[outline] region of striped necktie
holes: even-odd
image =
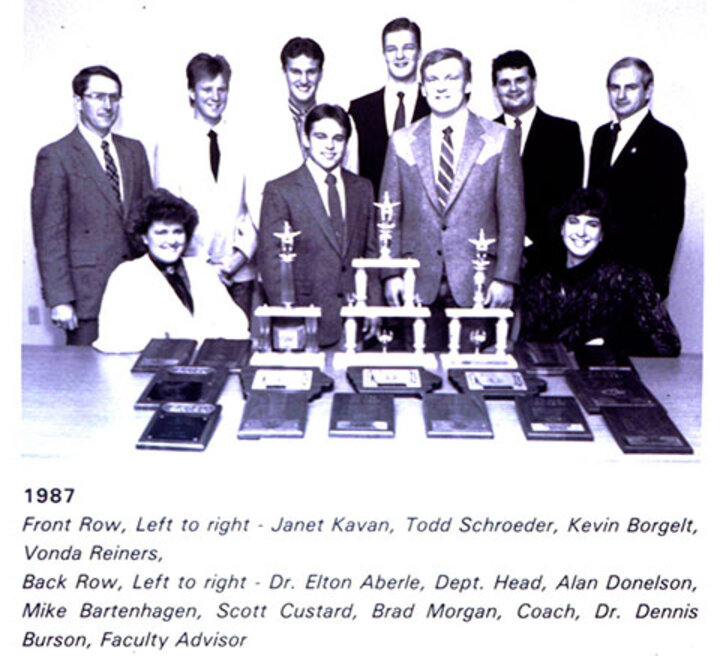
[[[439,203],[443,211],[446,209],[447,201],[452,186],[454,175],[454,159],[452,139],[452,127],[448,126],[443,131],[443,139],[441,145],[440,159],[437,176],[437,190]]]
[[[101,146],[104,154],[105,170],[107,176],[110,181],[112,187],[119,202],[122,202],[120,190],[119,174],[116,165],[109,148],[109,144],[107,140],[102,140]]]

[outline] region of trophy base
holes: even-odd
[[[472,368],[489,369],[518,369],[518,363],[514,356],[508,353],[444,353],[439,355],[443,370],[454,369]]]
[[[324,370],[326,359],[324,352],[288,352],[266,351],[259,351],[252,354],[248,365],[255,367],[315,367]]]
[[[430,369],[437,368],[437,356],[431,353],[401,352],[384,352],[370,351],[350,352],[342,351],[333,354],[333,368],[338,369],[345,369],[350,366],[377,366],[390,367],[415,366]]]

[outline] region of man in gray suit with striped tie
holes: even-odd
[[[447,320],[444,315],[445,307],[470,307],[473,303],[473,260],[476,247],[469,241],[477,239],[481,228],[487,240],[494,240],[491,247],[492,264],[488,272],[485,305],[492,307],[510,307],[514,297],[514,285],[518,283],[525,224],[521,165],[516,140],[507,128],[470,112],[467,107],[471,81],[471,63],[459,50],[445,48],[429,52],[421,66],[422,90],[432,114],[391,135],[379,194],[388,193],[391,201],[400,203],[392,243],[394,256],[413,256],[421,261],[415,289],[421,302],[431,307],[432,314],[427,337],[429,350],[442,350],[447,344]],[[387,270],[384,283],[386,299],[390,305],[399,305],[402,300],[402,279]]]

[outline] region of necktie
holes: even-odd
[[[522,122],[519,117],[515,117],[515,121],[514,132],[516,136],[519,151],[522,153]]]
[[[610,137],[608,143],[607,164],[608,168],[612,165],[613,161],[613,155],[621,127],[619,122],[612,124],[610,128]]]
[[[289,99],[288,104],[292,117],[295,123],[297,138],[298,138],[299,146],[303,156],[303,160],[308,156],[302,141],[302,135],[304,128],[304,122],[307,115],[304,111]]]
[[[104,139],[101,144],[104,155],[105,169],[106,174],[111,184],[117,198],[119,202],[122,202],[121,197],[118,171],[115,163],[109,148],[109,143]]]
[[[342,249],[344,240],[344,224],[339,194],[337,187],[336,178],[332,173],[328,173],[326,180],[328,187],[328,202],[331,225],[339,243]]]
[[[207,133],[210,140],[209,149],[211,170],[214,178],[217,182],[220,159],[220,151],[218,143],[218,134],[212,129]]]
[[[397,94],[398,98],[398,104],[394,120],[393,131],[395,131],[404,127],[405,127],[405,116],[404,95],[405,95],[403,91],[399,91]]]
[[[443,139],[441,145],[440,159],[437,176],[437,185],[438,200],[443,211],[445,210],[449,193],[452,186],[454,175],[454,159],[452,139],[452,127],[447,126],[443,131]]]

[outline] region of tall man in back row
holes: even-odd
[[[132,208],[152,186],[146,151],[139,141],[110,133],[119,115],[122,85],[117,73],[104,66],[92,66],[83,69],[73,78],[72,87],[78,118],[77,127],[63,138],[42,148],[37,155],[31,201],[33,232],[43,293],[53,324],[65,331],[68,345],[89,345],[98,337],[98,316],[101,301],[109,276],[118,264],[135,256],[125,231],[125,220]]]
[[[406,18],[397,18],[387,24],[382,31],[382,46],[388,74],[386,85],[381,89],[352,101],[348,110],[357,125],[359,153],[359,174],[371,180],[376,197],[379,197],[379,188],[390,134],[429,114],[430,110],[417,82],[417,71],[421,53],[421,32],[418,25]]]
[[[481,228],[487,239],[495,240],[491,248],[494,257],[484,303],[492,307],[508,307],[513,303],[514,285],[518,283],[525,224],[521,165],[515,140],[511,132],[503,126],[473,114],[466,108],[471,82],[471,63],[459,50],[444,48],[428,53],[421,66],[422,91],[431,110],[431,115],[393,134],[390,139],[380,191],[389,193],[390,201],[400,203],[392,244],[394,256],[412,256],[420,260],[416,289],[421,302],[431,306],[432,316],[428,329],[428,349],[441,350],[447,346],[447,320],[444,315],[444,307],[470,307],[473,303],[473,258],[476,250],[469,239],[477,239]],[[391,275],[385,279],[385,296],[390,305],[401,305],[403,285],[400,276]]]
[[[495,93],[504,113],[495,120],[514,130],[519,145],[523,172],[526,219],[526,234],[533,243],[525,251],[528,270],[553,262],[551,252],[553,245],[559,241],[556,226],[550,215],[553,210],[562,206],[576,190],[582,186],[583,178],[584,158],[579,126],[576,122],[546,114],[536,103],[535,96],[537,77],[535,66],[529,56],[524,51],[512,50],[501,54],[492,61],[492,80]]]
[[[673,129],[656,120],[649,109],[654,86],[653,72],[645,61],[628,56],[616,62],[608,72],[607,87],[609,103],[614,115],[613,121],[598,128],[593,139],[590,156],[589,185],[605,189],[608,195],[611,209],[610,226],[616,241],[607,244],[616,258],[640,267],[649,273],[662,299],[668,297],[671,269],[677,244],[684,220],[685,178],[687,160],[682,140]]]

